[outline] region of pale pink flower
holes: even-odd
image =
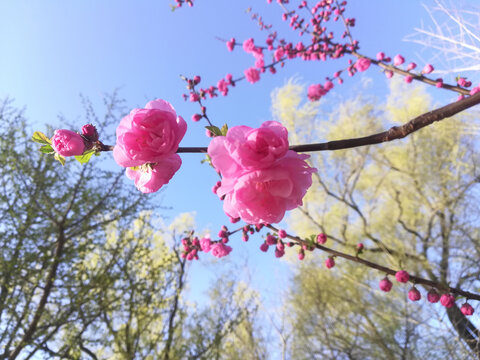
[[[156,163],[142,166],[138,169],[130,168],[126,168],[126,174],[129,179],[134,180],[136,188],[144,193],[150,193],[158,191],[163,185],[167,184],[180,167],[182,162],[180,156],[177,154],[170,154],[170,155],[162,158],[156,162]]]
[[[247,80],[248,81],[253,84],[254,83],[258,81],[259,81],[260,77],[259,71],[256,68],[252,67],[247,69],[244,71],[244,74]]]
[[[187,127],[186,123],[183,118],[177,115],[173,107],[167,102],[163,100],[157,100],[147,103],[145,109],[133,109],[130,113],[122,119],[116,131],[117,141],[113,151],[114,160],[121,166],[126,167],[134,167],[149,163],[160,163],[164,158],[174,154],[177,150],[178,146],[186,131]]]
[[[360,72],[364,72],[365,71],[369,68],[371,63],[370,59],[366,58],[359,58],[354,65],[355,69]]]
[[[220,242],[211,246],[211,249],[212,255],[218,258],[220,258],[228,255],[232,250],[232,249],[230,246],[226,245],[221,242]]]
[[[64,129],[55,130],[54,134],[51,140],[52,142],[52,146],[56,153],[62,156],[68,157],[71,156],[78,156],[83,154],[85,147],[84,140],[81,135],[73,131]]]

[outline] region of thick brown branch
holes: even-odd
[[[461,100],[450,104],[419,116],[400,126],[395,126],[386,131],[365,137],[339,140],[321,143],[294,145],[290,146],[290,149],[299,152],[330,151],[339,150],[377,144],[403,138],[412,133],[435,122],[448,118],[474,106],[480,104],[480,92]],[[207,147],[179,147],[176,153],[207,153]],[[112,151],[114,146],[102,144],[99,151]]]

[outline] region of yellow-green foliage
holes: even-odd
[[[324,231],[332,238],[326,245],[354,255],[357,242],[363,242],[367,250],[362,256],[375,262],[395,269],[406,268],[410,273],[452,281],[460,281],[471,265],[460,251],[461,247],[480,248],[462,235],[461,231],[471,234],[470,239],[474,239],[477,232],[478,219],[468,208],[478,208],[473,192],[468,195],[477,179],[476,166],[478,155],[467,130],[475,128],[459,116],[433,124],[401,140],[372,146],[322,153],[312,157],[311,162],[318,171],[300,209],[293,211],[287,221],[292,232],[304,237]],[[290,301],[294,316],[293,324],[301,341],[295,342],[295,358],[308,358],[314,353],[304,350],[316,346],[323,350],[338,346],[346,351],[352,343],[358,345],[354,358],[392,359],[400,348],[399,331],[404,331],[409,321],[419,321],[425,315],[420,312],[412,317],[404,302],[404,293],[395,290],[387,297],[378,290],[378,282],[384,275],[362,266],[337,258],[337,266],[331,271],[324,270],[323,263],[326,256],[316,252],[311,255],[307,253],[307,262],[297,268],[294,289]],[[319,142],[367,136],[407,122],[417,116],[433,109],[432,101],[422,88],[394,80],[385,104],[361,96],[334,105],[331,114],[325,114],[322,107],[300,104],[301,95],[306,89],[297,82],[291,81],[272,95],[274,115],[290,129],[290,138]],[[441,251],[455,252],[459,257],[440,262]],[[325,358],[334,357],[333,353],[324,353]]]

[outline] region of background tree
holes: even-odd
[[[1,246],[0,327],[1,359],[55,358],[68,359],[151,359],[212,358],[225,344],[227,337],[235,338],[233,331],[241,324],[255,324],[254,316],[257,308],[254,293],[242,291],[237,281],[217,281],[216,286],[217,295],[213,296],[211,307],[195,311],[196,307],[186,301],[187,265],[180,252],[180,238],[193,229],[193,219],[185,215],[168,227],[163,226],[151,212],[140,211],[149,203],[133,187],[123,190],[124,171],[112,172],[96,159],[83,165],[71,163],[67,172],[50,157],[43,156],[30,140],[31,134],[21,111],[15,110],[7,99],[0,108],[1,221],[0,236]],[[108,99],[106,117],[102,120],[96,117],[89,102],[84,100],[87,121],[96,122],[100,131],[122,116],[121,101],[114,95]]]
[[[293,214],[288,223],[295,232],[304,236],[320,232],[327,233],[330,247],[353,253],[360,242],[366,246],[363,257],[395,269],[407,269],[410,273],[455,286],[478,287],[478,266],[475,262],[479,250],[477,209],[478,153],[468,131],[472,125],[472,116],[464,115],[423,130],[403,141],[384,146],[366,147],[312,156],[312,163],[319,171],[302,207]],[[445,309],[422,300],[419,304],[405,301],[405,291],[394,285],[394,292],[387,294],[378,291],[378,282],[384,275],[337,260],[338,264],[331,272],[320,270],[323,259],[317,256],[299,267],[293,283],[291,302],[293,309],[292,325],[297,333],[292,350],[296,357],[321,356],[351,358],[424,358],[433,355],[449,354],[460,359],[479,355],[478,332],[476,325],[461,313],[458,304],[445,312],[451,326],[444,327]],[[311,104],[300,106],[301,85],[291,83],[274,93],[274,113],[291,131],[292,143],[305,143],[314,138],[334,139],[361,136],[374,132],[389,125],[402,123],[429,108],[431,100],[420,88],[406,90],[402,84],[394,83],[386,104],[380,108],[377,100],[360,97],[346,102],[332,110],[328,118]]]

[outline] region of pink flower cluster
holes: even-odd
[[[254,129],[247,126],[237,126],[230,129],[226,136],[215,137],[211,142],[208,148],[208,153],[215,168],[222,176],[221,184],[216,190],[218,196],[224,200],[224,212],[232,218],[240,218],[249,224],[274,223],[281,221],[287,211],[302,205],[302,198],[312,183],[311,174],[317,170],[310,167],[305,161],[309,156],[289,150],[287,129],[275,121],[269,121],[262,124],[260,128]]]
[[[148,193],[158,191],[163,185],[167,184],[181,165],[181,159],[176,153],[178,146],[186,131],[187,126],[182,117],[178,116],[171,104],[163,100],[155,100],[146,104],[145,109],[134,109],[122,119],[116,131],[117,141],[113,151],[114,160],[121,166],[126,167],[126,174],[128,178],[134,180],[136,186],[141,192]]]

